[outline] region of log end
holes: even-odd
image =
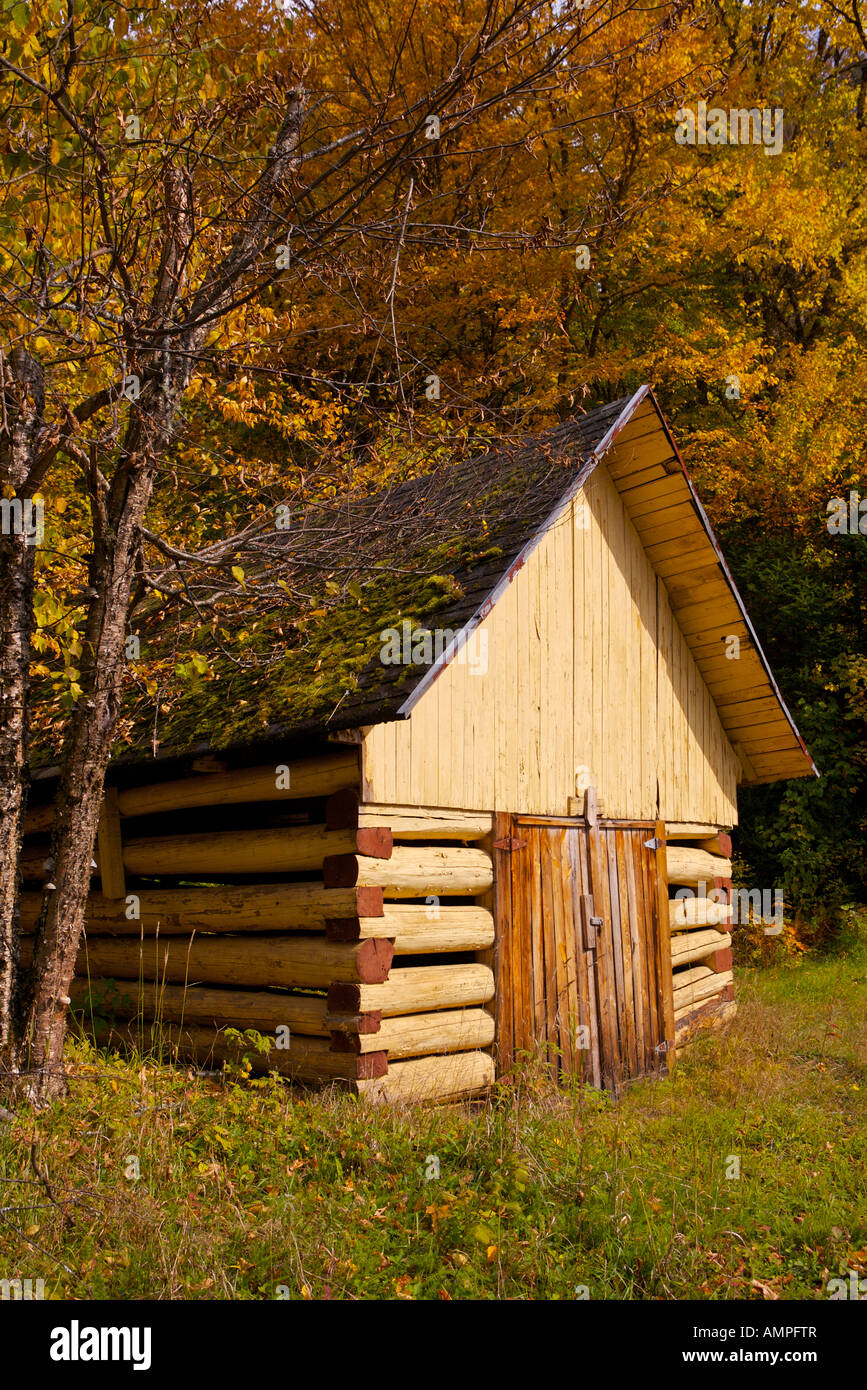
[[[341,943],[357,941],[361,939],[360,920],[358,916],[349,918],[327,918],[325,924],[325,934],[328,941]]]
[[[357,829],[359,824],[359,813],[360,799],[356,790],[346,788],[331,795],[326,804],[326,827],[331,830],[352,829]]]
[[[357,1066],[356,1075],[358,1080],[371,1080],[383,1077],[388,1074],[388,1060],[386,1051],[380,1051],[361,1054],[357,1057]]]
[[[327,992],[327,1010],[329,1014],[360,1014],[361,994],[360,985],[343,982],[330,985]]]
[[[326,1014],[325,1023],[333,1034],[337,1032],[344,1033],[372,1034],[380,1031],[382,1022],[382,1013],[379,1009],[362,1013],[346,1014]]]
[[[369,938],[361,944],[356,954],[358,977],[361,982],[379,984],[387,979],[394,956],[394,941],[384,938]]]
[[[357,885],[359,873],[358,857],[353,854],[326,855],[323,864],[323,880],[325,888],[351,888]]]
[[[384,917],[383,888],[374,886],[362,886],[357,888],[356,893],[357,912],[359,917]]]
[[[365,917],[382,918],[384,913],[383,891],[381,887],[361,886],[355,888],[355,912],[351,916],[326,918],[325,925],[326,936],[328,940],[340,942],[361,940],[360,919]]]
[[[367,857],[386,859],[390,859],[393,851],[393,837],[391,829],[382,827],[361,827],[356,832],[356,843],[358,853]]]

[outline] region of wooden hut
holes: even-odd
[[[224,1028],[255,1028],[274,1043],[261,1063],[308,1083],[338,1082],[375,1097],[442,1098],[476,1093],[527,1052],[601,1087],[664,1070],[694,1029],[732,1011],[729,832],[737,820],[737,787],[817,772],[778,690],[722,554],[649,386],[543,435],[403,485],[387,504],[405,565],[400,584],[365,543],[378,527],[359,525],[338,544],[358,546],[354,579],[327,613],[317,609],[253,688],[236,667],[215,676],[165,730],[157,757],[128,724],[130,751],[111,766],[74,1001],[140,1035],[156,1017],[184,1057],[228,1056]],[[35,920],[51,817],[49,776],[29,816],[23,922]],[[449,540],[429,544],[433,517],[450,519]],[[310,540],[302,527],[293,538],[295,571]],[[382,522],[374,499],[365,516]]]

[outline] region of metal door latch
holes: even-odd
[[[603,924],[603,918],[598,916],[587,916],[584,934],[584,945],[586,950],[595,950],[597,943],[597,934],[601,931]]]

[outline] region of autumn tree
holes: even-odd
[[[539,428],[652,380],[660,394],[797,719],[823,772],[822,780],[744,791],[741,850],[762,882],[784,884],[788,903],[814,915],[863,892],[865,737],[865,537],[829,535],[826,524],[830,499],[867,491],[864,443],[865,379],[864,301],[867,267],[863,164],[867,51],[860,4],[717,1],[687,23],[661,11],[654,27],[626,8],[600,28],[597,8],[585,16],[580,77],[550,85],[509,112],[510,140],[503,142],[498,109],[444,138],[402,173],[402,192],[415,183],[388,315],[378,312],[375,283],[393,283],[388,245],[371,241],[355,261],[354,298],[326,337],[314,330],[335,308],[316,280],[297,285],[292,328],[278,324],[260,364],[226,394],[215,381],[211,399],[228,417],[234,457],[273,456],[271,369],[296,389],[344,369],[343,390],[328,401],[352,404],[336,437],[340,488],[369,465],[400,457],[403,466],[484,447],[492,437]],[[676,112],[701,101],[712,107],[782,111],[783,147],[678,145]],[[360,67],[372,89],[387,80],[387,46],[338,12],[318,11],[325,40],[317,51],[335,89],[345,90]],[[450,33],[444,25],[425,27],[423,65],[446,52]],[[429,195],[450,235],[433,236],[417,200]],[[414,404],[411,438],[395,409],[401,389]],[[400,359],[394,351],[391,317],[399,328]],[[429,378],[437,379],[437,398],[424,397]]]
[[[223,381],[281,314],[290,321],[294,310],[286,285],[319,286],[316,332],[339,339],[346,306],[358,307],[371,284],[364,251],[373,244],[388,264],[383,339],[401,353],[393,306],[403,249],[410,239],[455,241],[451,225],[436,216],[438,181],[427,174],[435,131],[451,130],[458,162],[461,132],[481,131],[503,151],[534,136],[523,115],[545,92],[574,85],[588,70],[624,63],[637,39],[607,47],[598,37],[609,22],[605,9],[535,0],[471,0],[443,18],[440,6],[391,7],[311,1],[288,20],[282,6],[270,3],[115,6],[39,0],[31,5],[5,4],[0,73],[3,250],[0,259],[4,331],[0,368],[3,406],[0,469],[9,522],[0,541],[0,625],[3,690],[0,901],[0,1050],[7,1093],[41,1102],[62,1093],[66,1006],[83,919],[102,789],[128,672],[124,656],[132,596],[148,592],[149,547],[167,542],[144,523],[170,454],[184,432],[191,387],[203,377]],[[19,969],[18,870],[33,709],[29,664],[53,642],[66,643],[66,719],[47,887],[29,973]],[[70,505],[48,525],[68,577],[86,565],[77,594],[61,593],[54,635],[35,626],[34,546],[23,519],[51,502],[55,487]],[[491,147],[463,174],[463,230],[484,210]],[[381,49],[336,77],[327,55],[373,31]],[[644,23],[662,33],[675,7]],[[359,380],[376,392],[370,359]],[[369,329],[369,303],[357,321]]]

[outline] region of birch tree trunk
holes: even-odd
[[[130,348],[145,370],[146,384],[133,405],[110,485],[92,457],[89,475],[93,544],[88,588],[91,593],[81,659],[80,694],[72,716],[58,790],[52,840],[54,890],[46,895],[37,928],[30,982],[22,1000],[24,1019],[17,1065],[21,1079],[16,1087],[36,1106],[65,1093],[63,1057],[70,989],[84,921],[103,787],[121,702],[125,668],[125,643],[133,581],[145,515],[156,475],[173,435],[177,407],[188,387],[209,333],[255,267],[273,229],[277,196],[297,149],[305,108],[304,91],[294,91],[288,98],[286,112],[249,213],[225,256],[189,299],[180,332],[176,320],[193,230],[192,188],[181,172],[169,167],[166,177],[164,245],[157,285],[141,338],[150,348],[144,352],[134,334]]]
[[[42,369],[38,361],[18,349],[5,359],[0,355],[0,394],[4,406],[0,433],[0,489],[3,495],[3,524],[0,536],[0,630],[5,638],[0,644],[0,1079],[6,1073],[14,1081],[21,1022],[19,983],[19,931],[18,912],[19,866],[27,785],[28,743],[27,711],[34,591],[34,536],[26,531],[26,487],[36,449],[44,405]]]

